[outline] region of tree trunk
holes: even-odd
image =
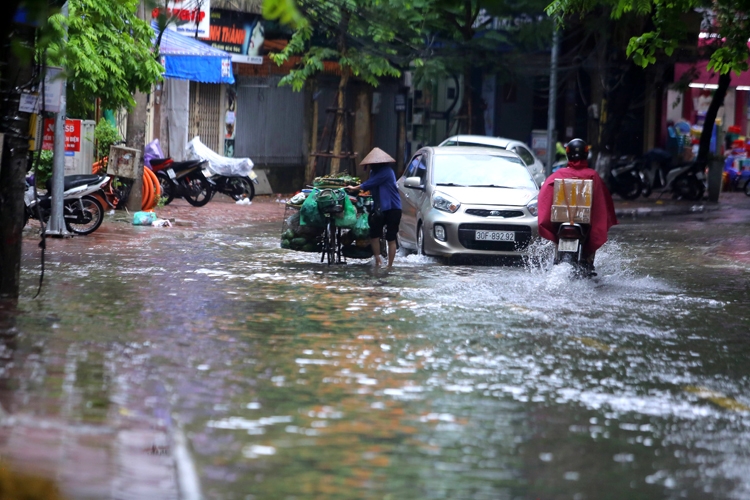
[[[311,129],[310,154],[306,168],[305,179],[306,184],[313,184],[317,162],[318,157],[313,154],[320,152],[318,146],[318,132],[319,110],[319,99],[313,97],[313,112]],[[311,93],[314,97],[318,86],[313,86]]]
[[[349,78],[349,68],[343,67],[338,89],[337,98],[336,123],[334,141],[330,171],[331,175],[339,172],[340,168],[340,159],[338,156],[342,153],[342,148],[346,118],[345,104],[346,102],[346,88]]]
[[[127,131],[126,146],[143,151],[145,144],[146,129],[148,117],[147,101],[148,95],[141,92],[135,92],[134,97],[136,104],[135,108],[128,113],[127,122]],[[142,165],[140,165],[128,198],[127,205],[128,210],[135,212],[141,210],[142,200]],[[140,3],[137,14],[140,19],[146,20],[146,11],[144,3]]]
[[[8,64],[1,68],[0,93],[4,97],[0,101],[0,113],[3,118],[0,122],[0,131],[3,135],[2,156],[0,167],[0,299],[17,300],[20,290],[20,266],[22,251],[22,234],[25,208],[24,199],[28,146],[29,114],[18,111],[20,97],[16,86],[27,83],[32,75],[30,61],[20,61],[14,51],[10,50],[9,37],[2,41],[0,49],[0,63]],[[10,34],[18,40],[33,48],[34,40],[34,30],[30,28],[20,28]],[[8,37],[10,32],[2,32],[3,37]]]
[[[720,107],[724,104],[724,100],[731,81],[731,73],[727,73],[720,75],[718,85],[708,109],[706,115],[700,139],[699,150],[696,160],[697,163],[705,165],[708,159],[711,138],[716,118]],[[716,144],[717,152],[720,145]]]

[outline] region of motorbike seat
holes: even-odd
[[[204,160],[186,160],[188,161],[177,162],[173,162],[166,167],[173,169],[176,173],[193,168],[200,165],[200,164],[204,163]]]
[[[174,161],[170,158],[154,158],[150,160],[150,163],[153,168],[154,167],[165,166],[173,162]]]
[[[107,176],[103,176],[92,174],[85,174],[81,175],[73,175],[65,176],[64,179],[63,190],[66,191],[77,187],[96,183],[104,179]],[[45,186],[49,193],[52,189],[52,180],[51,178],[46,181]]]

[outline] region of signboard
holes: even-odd
[[[166,9],[158,7],[152,10],[152,19],[157,19],[160,14],[166,14],[170,20],[167,27],[181,34],[192,37],[196,36],[197,31],[197,38],[205,38],[209,36],[210,27],[211,23],[210,18],[210,0],[169,0],[166,5]]]
[[[29,113],[39,113],[44,103],[44,111],[58,113],[60,110],[61,97],[64,83],[66,83],[65,79],[60,77],[62,68],[47,68],[43,87],[45,96],[43,100],[40,96],[38,92],[32,93],[22,93],[19,105],[19,111]]]
[[[250,64],[263,64],[262,50],[265,39],[265,29],[261,15],[217,9],[213,9],[211,12],[210,35],[202,37],[204,42],[215,48],[228,52],[232,55],[232,61]]]
[[[395,95],[395,111],[397,112],[401,112],[406,111],[406,96],[400,93]]]
[[[66,154],[79,152],[81,143],[81,120],[74,120],[68,119],[65,123],[65,150]],[[42,150],[54,150],[54,138],[55,130],[54,119],[50,118],[44,120]]]

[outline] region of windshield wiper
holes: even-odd
[[[453,183],[436,183],[436,185],[441,186],[448,186],[463,187],[467,187],[464,185]]]
[[[515,187],[499,185],[491,184],[486,184],[482,185],[471,185],[467,187],[488,187],[499,188],[516,189]]]

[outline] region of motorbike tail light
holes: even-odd
[[[564,239],[577,239],[581,238],[582,234],[580,229],[576,226],[566,225],[561,227],[558,232],[558,237]]]

